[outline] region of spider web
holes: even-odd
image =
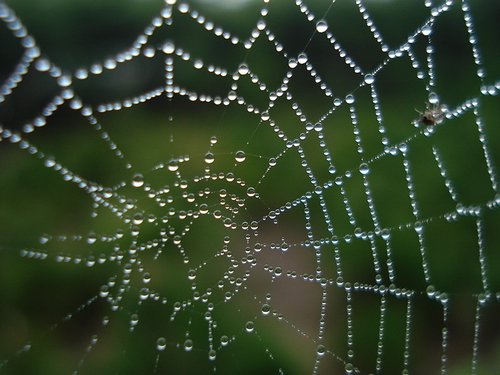
[[[380,373],[492,373],[498,370],[499,334],[494,321],[499,312],[498,241],[499,204],[494,121],[500,84],[491,57],[475,30],[473,1],[427,1],[417,5],[390,4],[399,13],[382,21],[383,5],[367,1],[265,1],[250,9],[242,26],[200,4],[168,0],[128,47],[102,60],[93,55],[82,68],[62,68],[33,37],[11,7],[0,1],[3,50],[9,52],[0,91],[2,166],[2,261],[3,325],[1,370],[6,373],[67,372],[166,373]],[[427,108],[426,114],[445,118],[426,126],[415,111]]]

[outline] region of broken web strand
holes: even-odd
[[[495,185],[495,176],[492,171],[494,170],[488,164],[488,172],[489,172],[493,182]],[[176,88],[170,87],[174,92],[177,91],[181,95],[187,95],[188,93],[185,92],[181,89],[177,89],[176,91]],[[432,59],[430,58],[428,60],[429,70],[430,76],[432,73]],[[443,335],[443,352],[446,347],[446,342],[445,335]],[[483,147],[485,150],[485,155],[489,155],[488,154],[486,145],[483,141],[482,143]],[[420,225],[418,224],[418,219],[415,223],[415,230],[419,231],[418,230],[417,227],[420,228]],[[189,94],[190,95],[190,99],[192,98],[196,100],[196,95],[194,94]],[[476,335],[475,333],[475,339],[474,348],[477,348],[476,337],[478,334]],[[61,82],[62,83],[65,85],[66,85],[67,81],[68,80],[62,79]],[[410,193],[411,196],[411,193],[412,187],[410,187],[411,183],[409,182],[408,181]],[[418,212],[416,208],[416,206],[417,208],[416,203],[414,208],[415,212],[414,213]],[[491,158],[488,159],[488,156],[486,156],[488,163],[488,160],[490,160],[489,164],[491,164]],[[473,361],[473,368],[475,371],[475,361]],[[478,313],[476,321],[479,322],[479,315]],[[432,54],[432,50],[428,52],[430,57]],[[431,76],[430,82],[433,82],[433,76]],[[346,366],[346,369],[351,369],[351,367],[350,366]],[[97,69],[94,69],[95,72],[99,71],[98,67]],[[410,305],[408,305],[408,311],[410,311]],[[147,95],[144,99],[149,100]],[[453,2],[447,2],[447,4],[451,4]],[[11,138],[11,142],[12,141],[12,137],[4,137],[7,138]],[[426,262],[424,260],[424,268]],[[478,332],[479,328],[478,329],[477,327],[476,332]],[[404,148],[404,146],[402,146],[399,148]],[[423,251],[423,246],[421,243],[422,249]],[[311,180],[313,180],[313,179],[310,175]],[[418,218],[416,213],[416,218],[419,219]],[[365,83],[367,83],[366,80],[365,78]],[[293,146],[296,147],[301,147],[299,146]],[[479,128],[480,124],[478,124],[478,126]],[[408,174],[411,175],[411,172]],[[438,12],[438,14],[436,16],[440,14]],[[167,85],[168,87],[168,83],[167,81]],[[303,156],[303,160],[305,160],[304,158]],[[411,318],[411,314],[410,312],[410,316]],[[9,134],[7,133],[8,134],[3,134],[5,135]],[[110,67],[112,65],[111,63]],[[167,69],[166,69],[167,71],[169,70]],[[432,86],[431,83],[430,86]],[[16,139],[16,137],[13,138]],[[405,153],[403,152],[402,152],[403,154]],[[476,324],[479,325],[479,323]],[[168,62],[167,65],[168,67]],[[375,101],[374,104],[375,106]],[[382,154],[381,157],[383,156]],[[496,187],[495,190],[496,192]],[[420,241],[420,236],[419,239]],[[382,317],[381,320],[382,322]],[[349,319],[348,322],[349,324]]]

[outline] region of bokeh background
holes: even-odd
[[[94,218],[91,198],[81,189],[66,182],[36,158],[3,139],[0,148],[0,361],[8,360],[0,371],[10,374],[118,373],[122,374],[173,373],[276,373],[311,373],[315,364],[321,295],[320,285],[297,278],[271,278],[276,266],[301,274],[315,274],[314,250],[296,245],[285,254],[270,250],[260,254],[245,290],[227,303],[215,292],[216,342],[225,333],[235,342],[218,352],[215,364],[207,359],[207,328],[202,305],[194,304],[170,322],[174,302],[192,299],[186,267],[176,250],[169,247],[157,261],[145,255],[143,260],[152,274],[154,290],[167,298],[166,304],[138,303],[141,281],[135,279],[118,312],[112,312],[104,298],[93,299],[111,275],[123,273],[123,265],[110,262],[93,267],[53,261],[55,254],[86,257],[112,253],[112,245],[101,241],[91,247],[81,241],[50,242],[42,247],[50,256],[44,261],[20,257],[20,250],[41,248],[40,236],[114,232],[122,223],[101,208]],[[312,189],[296,154],[286,154],[259,185],[270,159],[285,149],[284,143],[254,115],[240,105],[217,106],[176,96],[170,101],[163,95],[138,106],[95,116],[127,159],[116,158],[101,137],[82,116],[65,105],[26,139],[75,173],[108,187],[128,181],[138,172],[156,186],[175,184],[174,175],[152,172],[154,165],[189,154],[190,159],[180,169],[195,190],[205,186],[192,181],[204,171],[204,156],[209,149],[215,154],[213,172],[231,172],[257,189],[261,199],[247,202],[245,217],[257,218]],[[14,0],[6,2],[23,22],[44,54],[67,73],[100,62],[127,49],[165,4],[161,1],[149,0]],[[434,220],[425,226],[425,242],[436,289],[450,295],[448,374],[471,373],[475,308],[482,289],[475,218],[464,216],[455,221]],[[421,217],[435,217],[455,209],[432,157],[432,146],[438,147],[451,180],[465,206],[480,205],[495,199],[472,111],[443,123],[431,137],[419,136],[411,145],[410,159]],[[450,109],[478,96],[493,165],[499,165],[498,97],[480,95],[480,86],[459,2],[445,15],[438,17],[432,36],[437,94]],[[410,373],[424,374],[440,372],[442,305],[427,298],[417,237],[412,229],[394,230],[392,244],[398,287],[416,290],[411,325]],[[159,47],[166,39],[198,58],[233,72],[243,60],[272,89],[279,87],[289,64],[261,37],[249,51],[209,34],[187,15],[176,12],[172,26],[156,32],[150,43]],[[360,80],[298,10],[294,1],[271,1],[267,23],[289,56],[296,56],[306,47],[309,60],[337,97],[343,98],[358,87]],[[427,101],[426,79],[419,79],[408,58],[391,60],[376,76],[376,85],[388,137],[396,144],[418,132],[412,123]],[[85,80],[73,79],[73,89],[87,105],[109,103],[153,90],[165,83],[165,56],[159,53],[152,59],[140,57]],[[500,291],[499,208],[483,211],[483,232],[491,300],[481,309],[478,374],[500,374],[499,303],[495,292]],[[373,164],[369,178],[382,225],[393,228],[413,221],[402,163],[385,156]],[[325,18],[343,48],[368,72],[374,69],[385,59],[352,1],[337,0]],[[60,90],[53,78],[32,69],[0,106],[0,124],[7,129],[22,129]],[[366,1],[366,8],[389,46],[398,46],[429,18],[429,9],[420,1]],[[367,293],[353,294],[354,363],[361,374],[375,372],[381,298]],[[500,14],[500,3],[489,0],[470,0],[470,4],[487,83],[497,83],[500,75],[499,30],[495,16]],[[249,36],[260,16],[261,1],[191,1],[191,5],[210,20],[244,39]],[[332,150],[338,171],[357,170],[360,164],[347,107],[341,107],[323,123],[327,147]],[[383,374],[402,373],[406,300],[389,298],[384,334]],[[343,358],[347,355],[345,290],[332,285],[327,294],[325,347]],[[298,67],[288,87],[308,118],[317,119],[332,107],[332,100],[324,96],[306,70]],[[233,81],[196,70],[177,57],[174,65],[175,83],[191,91],[225,97]],[[183,242],[198,262],[213,260],[214,249],[229,232],[212,220],[199,220]],[[276,225],[262,225],[254,242],[298,244],[307,238],[303,211],[295,209]],[[373,259],[366,241],[355,241],[342,249],[346,281],[374,284]],[[356,91],[356,108],[366,156],[383,152],[370,93],[366,87]],[[14,69],[24,50],[3,23],[0,28],[0,79],[2,83]],[[287,101],[282,100],[270,113],[280,127],[293,139],[305,130]],[[361,226],[368,231],[370,221],[360,177],[356,175],[346,188]],[[309,137],[302,146],[320,182],[331,179],[317,139]],[[337,194],[326,197],[340,236],[352,233]],[[227,265],[211,262],[196,280],[201,286],[214,285],[227,270]],[[238,93],[257,106],[264,106],[269,99],[242,77]],[[317,200],[311,200],[311,222],[315,238],[329,237]],[[317,369],[320,374],[345,373],[343,362],[326,355]],[[321,246],[323,272],[328,278],[336,279],[331,245]],[[208,189],[243,195],[245,190],[231,182],[206,182]],[[152,206],[133,189],[123,188],[124,194],[138,200],[140,209],[161,216],[161,210]],[[317,16],[326,12],[331,1],[312,0],[304,2]],[[275,315],[263,319],[260,310],[268,292]],[[415,49],[425,69],[426,40],[421,36]],[[156,339],[167,337],[167,349],[157,358]],[[158,236],[153,227],[140,230],[145,242]],[[195,345],[190,353],[182,348],[187,331]],[[234,165],[234,152],[246,151],[245,163]],[[255,321],[257,334],[245,334],[246,321]],[[131,314],[139,314],[138,328],[130,332]],[[242,252],[246,243],[231,242],[235,253]],[[98,335],[98,344],[86,354],[93,335]],[[171,187],[174,197],[183,194],[180,187]],[[231,236],[244,238],[244,231],[232,231]],[[126,248],[127,235],[119,243]]]

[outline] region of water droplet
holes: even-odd
[[[478,302],[483,306],[487,303],[488,299],[488,295],[484,293],[480,293],[478,296]]]
[[[134,214],[132,222],[134,223],[132,224],[138,225],[142,224],[144,220],[144,215],[141,213],[138,213]]]
[[[191,268],[188,272],[188,279],[190,280],[194,280],[196,277],[196,270],[192,269]]]
[[[35,68],[39,71],[44,72],[50,70],[51,65],[50,62],[46,59],[41,58],[43,59],[38,59],[35,64]]]
[[[208,212],[208,205],[204,203],[199,206],[199,210],[201,214],[207,214]]]
[[[345,367],[345,371],[347,375],[353,374],[354,372],[354,366],[350,363],[346,363]]]
[[[222,337],[221,335],[220,341],[222,346],[227,346],[229,342],[229,337],[225,335],[223,335]]]
[[[423,233],[424,228],[423,224],[419,221],[418,221],[414,223],[414,228],[416,232],[420,234],[421,233]]]
[[[246,157],[246,155],[244,151],[240,150],[235,153],[235,158],[236,162],[242,163],[241,162],[245,161]]]
[[[241,75],[245,75],[249,73],[249,69],[247,64],[243,63],[241,64],[240,65],[238,69],[238,73]]]
[[[300,53],[298,57],[298,61],[300,64],[304,64],[306,63],[308,59],[306,54],[304,53]]]
[[[130,318],[130,322],[131,326],[135,326],[137,325],[139,321],[139,317],[138,314],[131,314]],[[158,341],[157,342],[158,344]]]
[[[102,285],[100,289],[100,294],[99,292],[100,297],[104,298],[108,296],[109,294],[109,289],[108,285]]]
[[[189,6],[187,3],[181,2],[178,7],[179,11],[182,13],[187,13],[189,10]],[[167,0],[166,3],[170,5],[174,5],[176,2],[176,0]]]
[[[185,351],[189,352],[190,351],[193,349],[193,341],[190,339],[186,339],[184,343],[184,347]]]
[[[316,28],[317,32],[322,33],[324,33],[328,28],[327,22],[324,20],[319,20],[316,24]]]
[[[245,325],[245,331],[248,333],[252,333],[254,330],[255,326],[253,321],[248,321]]]
[[[320,356],[324,356],[326,352],[326,349],[324,345],[319,345],[317,348],[317,355]]]
[[[431,34],[432,30],[431,26],[432,25],[429,24],[425,25],[422,29],[422,34],[425,36],[427,36]]]
[[[169,41],[167,41],[163,46],[163,52],[167,54],[171,54],[175,52],[175,46],[173,42]]]
[[[359,166],[359,170],[362,175],[366,175],[369,174],[370,170],[368,164],[364,163],[363,163]]]
[[[386,228],[381,231],[381,235],[382,239],[387,240],[390,238],[390,233],[389,229]]]
[[[433,92],[431,92],[428,97],[428,100],[430,104],[437,104],[439,102],[439,98],[437,94]]]
[[[433,285],[429,285],[426,289],[426,292],[429,298],[433,298],[435,296],[436,292],[436,290],[434,286]]]
[[[144,184],[144,178],[142,174],[138,173],[134,175],[132,179],[132,186],[138,188],[143,186]]]
[[[210,164],[212,164],[215,160],[214,154],[210,152],[207,152],[204,159],[205,163]]]
[[[63,87],[67,87],[71,85],[72,81],[70,76],[64,75],[60,77],[59,77],[57,81],[59,85]]]
[[[269,315],[271,309],[269,304],[263,304],[261,310],[262,314],[266,316],[267,315]]]
[[[216,359],[216,351],[212,349],[210,350],[209,350],[208,354],[209,360],[213,360],[212,361]]]
[[[141,288],[139,298],[143,301],[147,299],[150,295],[149,290],[148,288]]]
[[[368,84],[372,84],[375,80],[374,76],[371,74],[366,74],[364,78],[365,83]]]
[[[173,172],[177,171],[179,167],[178,162],[177,160],[171,160],[168,164],[167,168],[168,170]]]
[[[447,293],[443,292],[439,295],[439,299],[442,304],[447,304],[449,300],[449,297]]]
[[[163,337],[161,337],[157,339],[156,346],[158,351],[162,351],[165,350],[166,346],[166,339]]]
[[[318,132],[321,132],[323,130],[323,126],[322,123],[319,122],[314,125],[314,130]]]

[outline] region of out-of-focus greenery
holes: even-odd
[[[0,360],[8,359],[5,374],[68,374],[83,360],[81,373],[153,374],[156,361],[156,339],[162,335],[170,340],[158,363],[158,373],[209,373],[214,366],[207,358],[207,328],[199,306],[170,324],[169,310],[152,303],[138,307],[136,289],[105,328],[100,322],[111,313],[102,299],[79,311],[109,277],[124,271],[113,263],[89,267],[20,258],[19,249],[36,248],[42,234],[111,233],[121,224],[105,209],[92,219],[92,202],[88,195],[44,166],[43,162],[3,140],[0,149]],[[203,173],[203,160],[212,136],[216,136],[214,171],[232,172],[254,187],[266,170],[268,161],[286,147],[276,134],[240,105],[214,106],[176,97],[169,102],[164,96],[129,109],[95,116],[134,167],[126,170],[124,161],[115,158],[97,132],[76,112],[64,107],[48,119],[48,124],[25,138],[82,177],[107,186],[130,180],[137,171],[160,186],[174,183],[173,177],[150,172],[154,165],[185,154],[192,159],[180,170],[186,180]],[[220,325],[214,335],[237,335],[236,343],[218,352],[217,373],[276,373],[279,366],[287,373],[310,373],[317,347],[289,326],[293,324],[314,339],[319,325],[320,287],[304,281],[277,279],[273,284],[259,263],[244,294],[227,304],[219,303],[213,313]],[[7,0],[49,59],[70,73],[124,51],[164,5],[160,0],[44,0]],[[431,137],[420,136],[412,142],[409,157],[421,217],[435,217],[455,209],[432,155],[432,145],[438,147],[451,180],[465,205],[483,204],[494,197],[472,112],[443,123]],[[470,373],[476,295],[482,291],[475,219],[465,216],[452,223],[436,220],[426,226],[425,244],[436,289],[450,293],[449,374]],[[410,364],[415,373],[437,373],[440,367],[442,307],[427,299],[417,236],[413,230],[395,230],[391,239],[398,287],[419,291],[413,309]],[[169,38],[195,58],[234,71],[243,59],[271,90],[278,88],[287,69],[287,62],[261,36],[250,51],[212,36],[188,16],[175,13],[172,27],[160,30],[150,42],[158,46]],[[290,56],[295,56],[306,47],[309,60],[337,97],[343,98],[358,86],[360,79],[335,52],[323,34],[310,39],[315,25],[305,21],[293,1],[271,1],[267,24]],[[432,37],[437,93],[450,109],[479,94],[479,83],[459,3],[447,15],[438,17]],[[419,80],[408,58],[391,60],[377,75],[377,90],[388,138],[396,145],[417,132],[412,122],[427,102],[426,80]],[[82,101],[93,105],[127,98],[162,86],[165,81],[164,55],[151,59],[137,58],[99,76],[73,83]],[[402,161],[384,157],[371,165],[370,183],[377,212],[384,228],[413,222]],[[385,57],[362,21],[353,1],[337,0],[326,19],[339,42],[366,72],[375,69]],[[257,188],[263,203],[248,207],[248,217],[257,218],[312,189],[297,155],[288,152]],[[0,122],[5,128],[18,129],[33,118],[60,89],[46,74],[32,71],[0,107]],[[429,17],[429,10],[419,1],[366,1],[366,7],[388,45],[397,47]],[[355,364],[364,374],[374,369],[381,299],[370,294],[353,294]],[[500,5],[494,1],[470,1],[487,83],[495,83],[500,75],[499,29],[494,15],[500,14]],[[348,107],[341,107],[323,122],[325,140],[339,172],[358,169],[361,160],[356,150]],[[153,287],[171,303],[191,297],[182,258],[171,248],[157,262],[146,255],[144,261],[153,273]],[[402,372],[406,301],[389,298],[385,325],[383,374]],[[191,4],[215,23],[245,39],[260,16],[261,1],[227,9],[200,1]],[[492,301],[482,310],[478,374],[500,373],[499,356],[498,301]],[[294,98],[311,121],[316,121],[332,107],[303,66],[295,71],[289,86]],[[328,294],[325,343],[342,358],[346,356],[345,291],[333,287]],[[175,83],[187,89],[211,95],[226,95],[232,80],[205,74],[176,58]],[[369,89],[356,90],[356,106],[366,159],[383,152]],[[374,284],[373,258],[366,242],[356,241],[342,249],[346,281]],[[491,291],[500,291],[499,211],[485,211],[483,216],[485,250]],[[194,258],[205,262],[227,232],[209,220],[196,224],[185,240]],[[263,241],[278,242],[282,238],[305,241],[304,213],[296,209],[278,227],[262,228]],[[498,98],[480,96],[481,112],[494,164],[499,165]],[[270,255],[258,261],[313,274],[316,265],[310,248],[295,248],[283,256]],[[24,50],[3,25],[0,29],[0,80],[8,77]],[[354,177],[345,185],[354,213],[364,231],[373,228],[360,177]],[[291,139],[305,130],[286,100],[278,100],[269,113]],[[331,178],[317,139],[309,136],[302,146],[312,169],[321,184]],[[260,314],[260,304],[268,291],[288,324],[272,318],[257,320],[258,336],[243,333],[243,324]],[[339,236],[353,232],[343,211],[340,195],[332,190],[324,193]],[[243,76],[238,92],[260,108],[267,104],[267,98]],[[316,238],[328,237],[318,199],[310,200],[313,232]],[[88,248],[79,243],[65,242],[47,246],[49,254],[89,254]],[[202,286],[219,280],[226,265],[213,263],[199,279]],[[331,246],[321,247],[325,277],[336,279]],[[320,373],[343,373],[342,363],[327,357],[320,366]],[[195,345],[191,354],[173,346],[183,340],[187,326]],[[308,1],[313,13],[323,15],[330,1]],[[241,148],[246,150],[247,161],[233,168],[233,153]],[[129,333],[130,313],[140,314],[140,323],[135,333]],[[425,69],[425,41],[422,36],[415,49]],[[96,348],[86,356],[85,351],[93,334],[100,335]],[[232,193],[242,193],[232,185],[213,183],[211,189],[227,188]],[[92,253],[111,252],[110,244],[100,244]],[[29,353],[15,353],[28,341],[34,343]],[[155,228],[141,234],[155,238]],[[142,210],[155,210],[144,201]],[[266,347],[276,356],[270,361]]]

